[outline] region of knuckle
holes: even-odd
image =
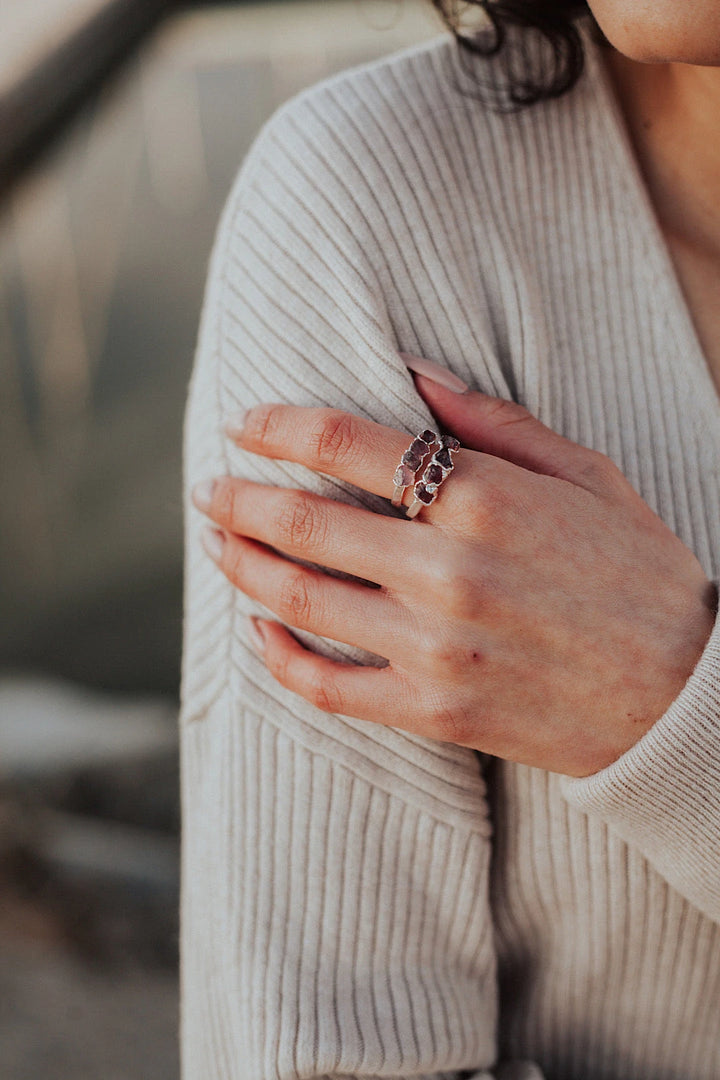
[[[234,482],[227,480],[219,480],[214,495],[214,506],[216,519],[224,525],[232,530],[239,519],[238,508],[238,492]]]
[[[460,536],[465,534],[476,535],[480,531],[487,536],[491,530],[512,518],[516,510],[517,496],[510,488],[486,474],[480,482],[471,482],[471,478],[462,478],[460,483],[449,480],[445,497],[452,520],[457,523],[456,530]]]
[[[343,709],[342,697],[337,687],[329,679],[315,675],[310,685],[308,697],[312,704],[322,711],[330,713],[341,713]]]
[[[433,560],[428,570],[430,577],[430,590],[433,596],[440,601],[445,612],[454,620],[462,620],[476,615],[483,603],[487,589],[488,573],[477,565],[474,556],[469,552],[464,555],[460,554],[446,554],[443,558],[440,554]]]
[[[436,675],[447,675],[448,667],[452,667],[457,652],[454,640],[453,628],[450,622],[437,619],[428,624],[424,618],[413,635],[413,648],[417,655],[422,658],[422,666],[424,670],[429,671]]]
[[[350,414],[335,409],[324,414],[311,429],[309,437],[312,450],[319,465],[333,468],[350,462],[358,456],[358,428],[354,417]]]
[[[306,570],[299,570],[291,573],[281,586],[278,598],[278,614],[293,625],[302,628],[306,626],[310,618],[313,602]]]
[[[268,655],[266,662],[268,669],[275,679],[282,685],[291,690],[296,682],[293,660],[293,656],[284,650],[273,650]]]
[[[463,577],[453,578],[448,587],[445,598],[445,605],[449,616],[460,621],[477,618],[477,614],[484,606],[485,592],[483,579]]]
[[[496,403],[493,403],[490,413],[494,426],[501,427],[505,427],[520,423],[525,423],[529,421],[537,422],[530,411],[523,405],[510,399],[497,399]]]
[[[233,585],[242,587],[244,583],[244,563],[239,546],[232,542],[232,539],[228,539],[224,545],[223,558],[223,571]]]
[[[476,617],[483,604],[484,592],[482,579],[464,575],[456,575],[451,578],[444,591],[444,606],[447,613],[455,620],[464,621]]]
[[[315,501],[304,493],[294,493],[283,496],[275,524],[275,534],[280,544],[291,549],[304,547],[312,540],[319,540],[323,531],[321,514]]]
[[[620,470],[611,459],[599,451],[588,449],[584,456],[584,460],[579,470],[581,476],[593,490],[601,492],[609,492],[616,491],[623,484],[625,479]]]
[[[272,445],[279,428],[279,414],[276,404],[259,404],[249,410],[246,417],[243,441],[251,445],[261,446],[266,445]]]

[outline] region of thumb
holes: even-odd
[[[441,430],[453,435],[466,447],[502,458],[528,470],[559,478],[596,491],[607,486],[607,473],[616,468],[610,460],[598,452],[575,443],[550,429],[517,402],[492,396],[468,388],[452,373],[425,359],[402,353],[402,359],[412,372],[416,388],[432,412]]]

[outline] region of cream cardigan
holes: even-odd
[[[199,547],[203,518],[189,504],[189,490],[200,479],[229,473],[314,491],[388,515],[391,502],[295,465],[258,458],[232,447],[220,432],[226,414],[259,401],[331,404],[414,434],[432,420],[397,352],[410,351],[445,364],[478,389],[523,401],[546,425],[613,458],[645,500],[696,554],[710,577],[720,576],[720,403],[595,46],[588,41],[588,68],[575,90],[560,99],[507,116],[460,91],[473,86],[450,38],[446,37],[335,77],[282,106],[257,138],[226,203],[212,255],[186,421],[186,610],[182,696],[183,885],[182,890],[182,1044],[184,1080],[270,1080],[274,1077],[484,1075],[563,1080],[716,1080],[720,1075],[720,620],[686,688],[648,734],[613,766],[580,781],[478,755],[360,720],[322,713],[278,685],[249,647],[245,615],[263,609],[228,584]],[[352,647],[298,634],[327,655],[380,662]],[[501,79],[500,60],[477,61],[482,78]]]

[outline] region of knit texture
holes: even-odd
[[[339,407],[413,434],[433,421],[398,353],[406,350],[442,363],[479,390],[521,401],[551,429],[610,456],[650,506],[695,553],[711,579],[720,577],[720,402],[599,57],[586,34],[589,66],[575,90],[560,99],[507,115],[481,101],[450,37],[329,79],[282,106],[257,138],[226,203],[211,259],[185,427],[186,607],[181,715],[183,816],[182,953],[183,1080],[289,1080],[296,1077],[456,1076],[462,1071],[511,1080],[718,1080],[720,1064],[720,619],[686,688],[652,730],[613,766],[580,781],[478,755],[357,719],[323,713],[276,683],[249,645],[246,615],[270,613],[230,585],[201,550],[202,516],[190,506],[189,491],[201,479],[228,474],[316,492],[382,514],[403,515],[386,500],[300,466],[242,452],[221,434],[229,413],[264,400]],[[379,664],[378,656],[300,631],[298,637],[326,656]],[[483,80],[502,86],[503,66],[498,58],[473,62]]]

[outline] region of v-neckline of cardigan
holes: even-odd
[[[646,266],[646,279],[650,286],[649,271],[655,271],[664,288],[668,306],[668,319],[672,321],[679,338],[688,345],[687,374],[693,385],[693,395],[707,422],[707,429],[720,439],[720,395],[711,375],[709,364],[700,340],[688,302],[683,291],[675,264],[664,236],[615,91],[599,51],[603,47],[593,40],[587,23],[582,29],[589,72],[603,100],[602,116],[606,119],[609,146],[623,172],[634,207],[646,233],[653,266]]]

